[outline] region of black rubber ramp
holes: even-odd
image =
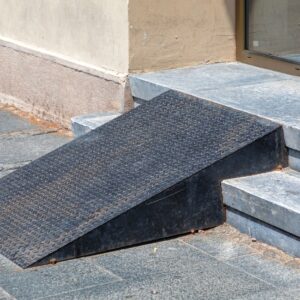
[[[220,183],[222,179],[258,173],[271,170],[286,162],[286,157],[281,128],[274,123],[202,100],[170,91],[86,135],[71,142],[0,180],[0,253],[24,268],[47,263],[53,258],[58,261],[88,255],[185,233],[193,229],[203,229],[221,224],[224,218],[223,214]]]

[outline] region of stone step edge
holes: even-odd
[[[288,205],[283,197],[289,197],[289,193],[294,193],[293,188],[297,189],[299,180],[299,192],[300,190],[300,179],[285,172],[280,172],[277,171],[273,172],[240,178],[226,180],[222,182],[223,201],[225,205],[268,224],[294,235],[300,237],[300,207],[298,202],[293,202],[296,198],[292,198],[290,203]],[[274,193],[279,193],[275,189],[280,187],[280,191],[284,193],[282,197],[282,202],[280,197],[272,198],[273,187],[274,185]],[[261,191],[261,187],[255,185],[265,183],[269,190]]]
[[[295,150],[291,149],[287,149],[289,150],[289,157],[288,155],[289,161],[289,167],[294,170],[300,172],[300,151]]]
[[[84,115],[76,116],[71,119],[71,126],[74,137],[78,137],[91,131],[120,116],[121,115],[120,113],[110,112],[104,112],[106,113],[100,112],[102,113],[96,113]]]

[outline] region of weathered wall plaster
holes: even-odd
[[[22,110],[31,112],[44,119],[56,122],[61,124],[65,127],[70,127],[71,117],[78,115],[104,111],[119,112],[123,112],[131,107],[131,96],[128,92],[128,87],[127,76],[122,77],[110,75],[83,68],[74,64],[66,65],[62,64],[60,60],[52,60],[33,53],[29,53],[21,48],[17,49],[0,44],[0,103],[15,105]]]
[[[205,63],[232,61],[236,59],[235,24],[235,0],[150,0],[129,0],[129,37],[130,41],[129,60],[129,71],[146,71],[188,66]]]
[[[128,2],[123,0],[28,0],[24,1],[16,0],[0,0],[0,102],[12,104],[24,110],[32,112],[42,118],[60,123],[64,126],[69,127],[71,117],[78,115],[101,111],[123,112],[131,107],[131,97],[128,91],[127,75],[128,71]]]
[[[65,126],[69,126],[71,117],[87,113],[112,111],[122,112],[131,108],[132,102],[127,76],[128,72],[156,70],[188,66],[199,64],[235,60],[235,0],[78,0],[0,0],[0,102],[13,104],[22,109],[33,112],[45,118],[59,122]]]
[[[128,72],[128,4],[126,0],[0,0],[0,37],[20,42],[30,47],[44,50],[61,56],[97,67],[124,73]]]

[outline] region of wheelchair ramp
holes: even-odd
[[[93,254],[185,233],[195,229],[209,228],[223,223],[223,214],[221,194],[221,179],[244,176],[274,169],[280,164],[285,164],[286,158],[281,127],[269,121],[241,112],[176,92],[170,91],[89,133],[69,143],[7,176],[0,180],[0,253],[14,262],[24,268],[48,263],[52,259],[58,261]]]

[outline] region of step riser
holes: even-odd
[[[253,194],[251,194],[228,184],[222,184],[223,200],[227,207],[231,207],[248,215],[254,217],[267,223],[273,226],[278,227],[283,230],[297,236],[300,236],[300,217],[299,212],[285,207],[280,206],[273,202],[264,199]],[[258,186],[258,193],[260,188]]]
[[[254,238],[259,241],[266,243],[280,249],[289,254],[296,257],[300,257],[300,239],[297,237],[289,234],[276,228],[249,216],[230,208],[227,208],[226,213],[226,222],[237,229],[241,232],[246,234]]]
[[[292,150],[294,149],[289,149],[289,164],[290,168],[296,171],[300,172],[300,151]]]

